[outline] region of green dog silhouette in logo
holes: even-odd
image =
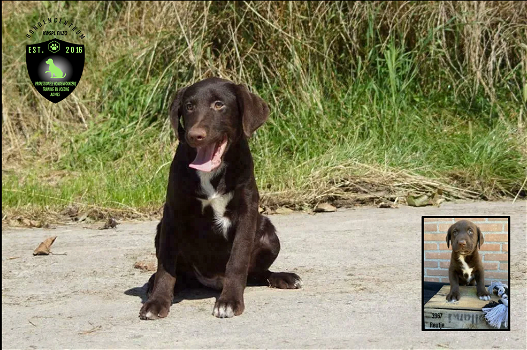
[[[52,59],[51,58],[46,61],[46,64],[50,65],[49,66],[49,70],[44,73],[51,73],[50,79],[51,78],[63,78],[66,76],[65,72],[63,76],[63,72],[54,64]]]

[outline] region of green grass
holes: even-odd
[[[517,195],[525,178],[527,166],[525,124],[527,97],[525,52],[527,8],[521,2],[497,3],[483,11],[470,3],[412,3],[399,8],[397,3],[231,3],[160,3],[48,2],[25,7],[21,4],[3,3],[2,40],[3,144],[2,209],[4,214],[59,210],[71,204],[146,213],[163,205],[170,161],[177,145],[167,117],[171,100],[176,90],[212,74],[248,84],[271,105],[272,116],[251,141],[258,184],[265,203],[303,206],[352,195],[356,192],[342,189],[355,181],[383,183],[401,196],[407,191],[427,191],[429,182],[445,187],[450,198],[462,197],[467,189],[473,198],[489,199]],[[40,36],[24,41],[23,33],[47,11],[76,20],[88,35],[81,43],[87,46],[86,70],[74,94],[56,106],[46,101],[32,90],[26,70],[23,45],[42,41]],[[448,9],[450,17],[440,17]]]

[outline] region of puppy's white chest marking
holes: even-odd
[[[213,178],[217,171],[210,172],[210,173],[198,171],[198,175],[200,179],[201,187],[201,193],[207,197],[207,199],[198,198],[202,205],[202,214],[207,206],[211,206],[214,214],[214,223],[217,229],[221,230],[225,238],[227,239],[227,232],[231,225],[231,221],[226,217],[224,216],[226,208],[233,196],[232,192],[221,194],[215,191],[210,181]]]
[[[459,260],[462,265],[462,271],[464,275],[469,277],[466,277],[467,281],[467,284],[472,280],[474,276],[472,274],[473,268],[469,268],[469,267],[465,260],[464,256],[460,255],[459,258]]]

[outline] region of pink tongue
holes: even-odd
[[[206,146],[197,148],[197,154],[193,162],[189,166],[189,167],[206,172],[210,172],[213,168],[212,161],[216,144],[211,144]]]
[[[228,139],[226,135],[218,148],[216,144],[211,144],[206,146],[197,148],[197,154],[193,162],[189,164],[189,167],[202,171],[209,172],[216,168],[220,166],[221,162],[221,158],[226,148]]]

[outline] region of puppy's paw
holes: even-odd
[[[220,297],[216,302],[212,313],[215,317],[222,318],[230,318],[234,316],[237,316],[242,314],[244,310],[244,305],[243,300],[240,301],[235,299],[227,300]]]
[[[447,301],[450,302],[456,302],[460,300],[460,295],[459,291],[451,291],[446,297]]]
[[[477,291],[477,294],[480,300],[482,300],[487,301],[491,299],[491,298],[489,294],[486,290],[482,291]]]
[[[142,307],[139,314],[140,319],[145,320],[153,320],[159,318],[163,318],[167,316],[169,312],[170,306],[170,302],[168,302],[156,299],[148,300]]]
[[[268,278],[269,286],[273,288],[286,289],[298,289],[302,288],[303,284],[302,280],[297,274],[293,273],[281,272],[276,273],[272,273]]]

